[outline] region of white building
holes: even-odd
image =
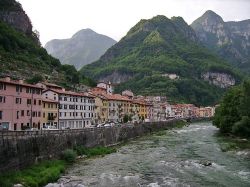
[[[54,100],[59,102],[59,127],[60,129],[65,128],[70,128],[72,129],[88,127],[92,125],[94,114],[94,104],[95,102],[94,97],[86,93],[78,93],[69,91],[65,91],[65,89],[60,90],[52,89],[48,89],[43,92],[43,96],[44,98]]]
[[[172,106],[169,104],[167,104],[165,105],[166,109],[165,107],[166,113],[166,117],[169,118],[173,118],[174,116],[174,112],[172,110]]]

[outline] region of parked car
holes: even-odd
[[[106,124],[105,123],[101,123],[96,126],[98,127],[102,127]]]
[[[112,127],[112,125],[108,123],[103,126],[105,127]]]

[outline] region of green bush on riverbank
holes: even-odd
[[[45,161],[41,163],[32,166],[26,169],[18,171],[14,171],[6,173],[0,175],[0,186],[3,187],[11,187],[15,184],[19,183],[29,187],[37,187],[46,185],[47,183],[51,181],[55,181],[59,178],[61,173],[65,172],[66,165],[65,161],[61,160],[53,160],[49,161]]]
[[[26,169],[18,171],[14,171],[6,173],[0,175],[0,187],[11,187],[15,184],[23,184],[24,186],[31,187],[40,187],[45,185],[49,183],[49,182],[53,182],[59,179],[60,175],[64,172],[67,166],[67,164],[72,164],[75,160],[77,155],[85,155],[89,157],[100,155],[110,154],[111,153],[116,152],[116,148],[106,147],[102,147],[100,146],[92,148],[86,148],[82,146],[76,146],[75,145],[74,150],[70,149],[66,149],[62,154],[62,158],[65,160],[59,160],[43,161],[42,163],[36,164]]]
[[[220,105],[216,110],[215,116],[213,122],[213,124],[219,128],[221,133],[229,134],[233,134],[239,136],[246,137],[250,138],[250,112],[249,108],[250,104],[250,80],[246,81],[241,85],[230,90],[225,96],[220,104]]]
[[[79,155],[86,155],[88,157],[96,156],[101,155],[112,154],[110,153],[116,152],[116,149],[111,147],[103,147],[99,146],[92,148],[88,148],[81,146],[77,146],[75,147],[74,148],[74,149],[77,153]]]

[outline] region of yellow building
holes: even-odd
[[[100,95],[96,95],[95,98],[95,114],[94,118],[95,124],[97,124],[104,123],[108,121],[108,101],[104,96]]]
[[[42,122],[43,128],[56,129],[58,129],[58,102],[53,100],[45,99],[43,99],[42,102]]]
[[[145,103],[142,101],[140,101],[139,104],[139,115],[141,118],[141,120],[145,120],[147,117],[147,112],[146,103]]]

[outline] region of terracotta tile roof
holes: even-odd
[[[55,89],[49,88],[51,89],[48,89],[44,91],[43,92],[43,93],[50,90],[51,91],[52,91],[59,94],[70,95],[74,96],[85,97],[93,98],[95,97],[85,92],[81,93],[71,91],[61,90]]]
[[[47,86],[51,86],[55,87],[62,88],[61,86],[51,83],[45,82],[40,83],[43,84]]]
[[[9,81],[4,79],[0,79],[0,82],[8,84],[18,85],[28,87],[36,88],[43,89],[41,87],[34,85],[26,83],[22,82],[24,83],[21,83],[17,80],[18,81],[14,80],[9,80]]]

